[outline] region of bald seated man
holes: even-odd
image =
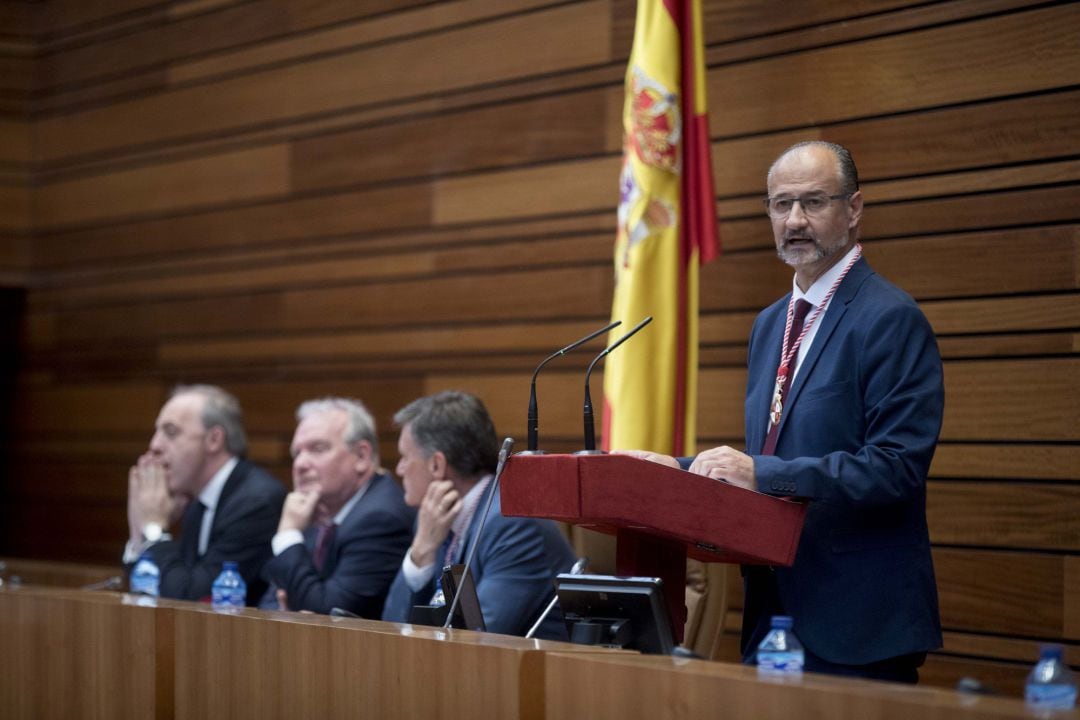
[[[160,569],[160,596],[188,600],[209,600],[212,584],[226,561],[235,561],[247,585],[247,605],[255,605],[267,588],[261,572],[271,556],[270,540],[275,531],[286,492],[281,482],[244,458],[248,446],[238,399],[219,387],[208,385],[182,385],[175,388],[158,415],[150,446],[129,472],[128,518],[130,536],[123,556],[128,568],[146,551]],[[175,540],[169,529],[179,522],[180,538]]]

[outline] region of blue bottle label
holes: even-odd
[[[758,651],[758,669],[760,674],[789,674],[802,672],[804,663],[804,656],[802,652],[792,651]]]
[[[1073,685],[1053,683],[1055,684],[1028,684],[1025,690],[1025,700],[1029,706],[1038,708],[1055,709],[1070,709],[1074,707],[1077,697],[1077,688]]]

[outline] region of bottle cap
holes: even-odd
[[[774,615],[771,619],[771,627],[775,629],[791,629],[793,626],[793,619],[791,616],[783,615]]]
[[[237,562],[233,561],[224,561],[223,566],[223,571],[229,571],[238,572],[238,566]]]
[[[1048,643],[1040,645],[1040,659],[1054,659],[1061,660],[1063,656],[1063,646],[1059,644]]]

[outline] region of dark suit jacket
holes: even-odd
[[[926,520],[926,479],[941,427],[944,399],[942,367],[933,331],[912,298],[874,273],[864,258],[858,260],[837,290],[787,397],[774,456],[760,456],[767,430],[767,420],[785,324],[788,295],[761,313],[754,324],[749,346],[749,369],[745,411],[747,452],[753,455],[757,486],[762,493],[811,499],[794,566],[775,570],[782,607],[794,618],[795,632],[811,652],[833,663],[862,664],[941,647],[937,594]],[[755,573],[747,574],[747,597],[753,597]],[[748,607],[745,628],[753,627],[755,608]]]
[[[389,588],[411,543],[415,511],[404,504],[403,490],[387,473],[378,473],[372,477],[364,494],[336,529],[321,571],[316,570],[312,559],[317,529],[313,527],[306,530],[304,543],[291,546],[267,564],[266,573],[271,583],[259,607],[277,609],[276,589],[285,588],[289,610],[307,610],[324,614],[337,607],[367,618],[379,619]]]
[[[567,540],[552,521],[529,518],[504,517],[501,513],[501,501],[497,494],[476,551],[470,572],[475,578],[478,597],[487,631],[512,635],[524,635],[535,621],[554,595],[554,579],[557,574],[569,571],[575,559]],[[434,577],[420,592],[413,593],[406,584],[403,573],[399,571],[391,588],[383,614],[383,620],[407,623],[412,606],[429,603],[435,591]],[[469,547],[476,541],[476,533],[487,496],[486,492],[468,530],[466,543],[459,543],[455,563],[465,562]],[[566,631],[560,615],[553,613],[536,636],[551,639],[566,639]]]
[[[272,554],[270,540],[276,530],[286,492],[282,484],[264,470],[242,458],[227,479],[221,494],[213,519],[206,552],[202,557],[197,557],[198,531],[183,534],[179,540],[160,542],[150,547],[149,551],[160,570],[160,596],[169,598],[195,600],[209,598],[213,581],[221,571],[223,561],[236,561],[247,586],[247,605],[254,605],[265,591],[266,584],[262,577],[262,568]],[[185,516],[195,512],[194,500],[185,511]]]

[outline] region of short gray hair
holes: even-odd
[[[374,458],[377,463],[379,456],[379,449],[376,424],[374,418],[361,401],[349,398],[331,396],[323,398],[304,401],[296,411],[297,422],[301,422],[311,416],[337,411],[344,413],[347,419],[344,441],[350,448],[361,440],[366,440],[371,446]]]
[[[496,469],[499,447],[493,422],[483,402],[476,396],[460,391],[446,391],[417,399],[397,412],[393,419],[399,427],[409,426],[413,439],[429,455],[439,450],[444,454],[450,466],[466,477],[478,477],[492,473]]]
[[[205,399],[201,415],[201,419],[204,429],[209,430],[216,426],[223,429],[226,450],[231,454],[243,458],[247,451],[247,439],[243,424],[242,410],[237,398],[218,386],[203,384],[181,385],[176,386],[171,392],[169,399],[186,394],[195,394]]]
[[[810,147],[821,147],[830,151],[836,158],[838,163],[840,186],[841,192],[853,194],[859,190],[859,178],[857,168],[849,150],[842,145],[822,140],[810,140],[796,143],[785,150],[773,163],[770,167],[766,179],[771,182],[774,170],[778,163],[784,158],[793,152]]]

